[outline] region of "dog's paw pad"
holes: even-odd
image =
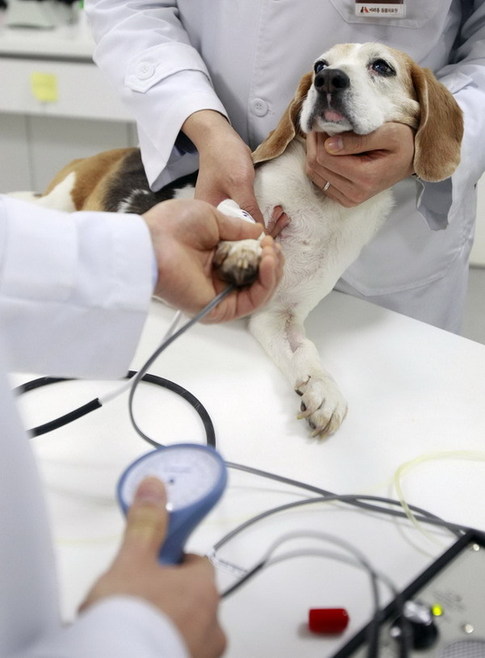
[[[332,378],[328,376],[309,376],[306,381],[300,382],[295,386],[295,392],[301,397],[299,419],[306,419],[312,431],[312,437],[323,438],[336,432],[345,418],[347,411],[347,406],[346,402]]]
[[[219,277],[223,280],[238,286],[249,285],[257,278],[258,271],[262,250],[259,240],[248,239],[244,240],[231,242],[227,241],[222,242],[218,245],[214,259],[214,266],[217,268]]]

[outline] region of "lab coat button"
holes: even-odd
[[[155,66],[153,63],[146,61],[141,61],[136,68],[136,75],[139,80],[145,80],[153,76],[155,70]]]
[[[250,106],[252,111],[256,116],[261,117],[265,116],[268,112],[269,108],[267,102],[261,99],[257,98],[251,101]]]

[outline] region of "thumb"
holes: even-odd
[[[332,155],[348,155],[362,153],[369,150],[366,139],[367,135],[358,135],[354,133],[344,133],[346,134],[335,135],[325,140],[324,145],[327,152]]]
[[[167,496],[164,484],[158,479],[154,477],[147,477],[139,485],[127,515],[127,522],[123,541],[118,556],[122,560],[126,559],[131,560],[157,558],[161,546],[165,538],[168,525]]]
[[[250,214],[255,221],[260,224],[264,224],[264,219],[260,209],[257,203],[255,196],[251,195],[244,198],[234,199],[243,210]]]

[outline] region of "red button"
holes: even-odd
[[[309,630],[314,633],[325,634],[335,634],[343,632],[349,623],[349,617],[345,608],[327,608],[325,609],[310,609],[309,611],[308,622]]]

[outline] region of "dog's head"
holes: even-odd
[[[435,78],[431,71],[421,68],[407,54],[377,43],[340,44],[323,53],[314,63],[313,72],[307,73],[301,80],[295,95],[276,128],[253,154],[254,162],[260,163],[281,155],[294,137],[313,131],[324,132],[330,135],[350,130],[358,134],[368,134],[387,122],[399,122],[410,126],[416,130],[414,164],[415,173],[425,181],[438,181],[447,178],[454,172],[460,161],[460,148],[463,131],[462,113],[451,93]]]

